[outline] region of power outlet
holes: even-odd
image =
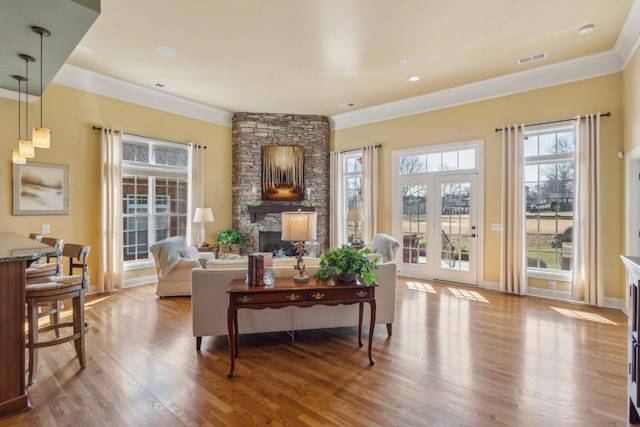
[[[48,224],[42,224],[41,229],[41,234],[49,234],[50,232],[50,225]]]
[[[557,285],[556,281],[549,281],[548,284],[548,288],[552,290],[556,290],[557,289]]]

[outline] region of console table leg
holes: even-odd
[[[228,378],[232,378],[234,373],[234,355],[236,348],[236,340],[234,328],[234,309],[230,306],[228,309],[227,317],[228,327],[229,352],[230,360],[230,368],[228,374],[227,373]]]
[[[375,365],[375,360],[372,355],[372,345],[373,341],[374,331],[376,316],[376,302],[373,298],[370,302],[371,319],[370,320],[369,334],[368,351],[370,365]]]
[[[359,314],[358,335],[358,341],[359,347],[363,347],[362,336],[362,329],[363,311],[364,303],[360,302],[359,305]]]

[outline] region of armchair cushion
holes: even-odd
[[[158,275],[161,278],[169,274],[174,267],[183,259],[186,258],[186,252],[187,246],[184,237],[180,236],[174,236],[158,242],[150,246],[149,248],[154,257],[155,262]]]

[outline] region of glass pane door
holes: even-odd
[[[428,227],[427,185],[421,184],[401,185],[402,201],[402,224],[401,261],[410,271],[415,267],[420,267],[424,268],[428,262],[427,243],[428,235],[427,231]]]
[[[436,177],[436,188],[439,194],[439,202],[437,208],[438,215],[434,218],[438,243],[438,258],[434,265],[434,278],[468,284],[477,284],[476,265],[477,244],[476,197],[475,193],[476,181],[476,175],[462,175],[464,176]]]

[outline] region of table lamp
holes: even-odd
[[[304,245],[305,241],[309,241],[316,240],[316,234],[317,212],[303,212],[300,210],[293,212],[282,212],[282,232],[281,239],[284,241],[291,241],[296,249],[297,253],[297,260],[295,268],[299,274],[293,278],[294,282],[299,283],[307,283],[310,279],[305,273],[305,267],[301,257],[304,255]]]
[[[200,238],[198,243],[198,247],[203,247],[205,238],[205,229],[207,223],[211,223],[215,221],[212,210],[211,208],[196,208],[195,211],[193,221],[195,223],[201,223],[201,233]]]

